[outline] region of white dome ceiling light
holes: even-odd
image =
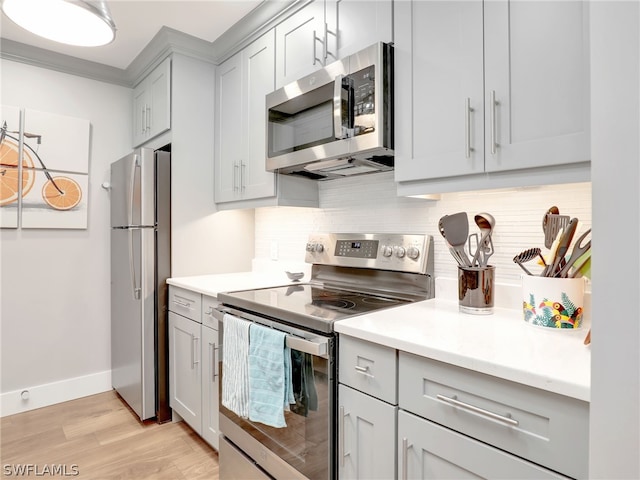
[[[116,28],[105,1],[81,0],[2,0],[2,10],[11,20],[21,27],[44,38],[69,45],[93,47],[109,44],[115,39]]]

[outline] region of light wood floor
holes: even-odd
[[[180,480],[218,479],[218,457],[216,451],[211,448],[183,422],[159,424],[152,421],[142,423],[123,401],[112,391],[2,418],[0,422],[2,476],[5,476],[6,465],[33,464],[41,469],[46,465],[65,465],[68,473],[75,464],[79,474],[73,478],[85,479]]]

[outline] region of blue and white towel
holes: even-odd
[[[286,345],[286,333],[252,323],[249,334],[250,339],[249,356],[249,420],[280,428],[286,426],[284,410],[289,410],[289,403],[295,403],[291,380],[291,351]]]
[[[249,328],[252,323],[225,313],[223,320],[223,333],[224,337],[223,354],[222,399],[222,405],[243,418],[249,418],[249,367],[248,363],[249,341]]]

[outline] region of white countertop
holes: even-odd
[[[532,326],[525,323],[520,310],[495,307],[493,315],[471,315],[458,312],[458,302],[443,299],[452,298],[447,290],[448,284],[443,278],[437,292],[438,298],[363,315],[336,322],[335,329],[338,333],[349,335],[397,349],[560,394],[586,401],[590,401],[590,347],[583,344],[590,322],[586,321],[582,328],[574,330],[558,330]],[[193,276],[168,279],[166,283],[214,297],[221,292],[291,284],[283,271],[267,271]],[[301,281],[308,281],[308,272]]]
[[[282,285],[288,285],[292,283],[288,278],[284,272],[240,272],[238,273],[218,274],[171,278],[167,279],[167,284],[172,285],[217,298],[218,293],[237,290],[254,289]],[[307,281],[308,277],[301,279],[301,281]]]
[[[335,323],[334,327],[337,332],[483,373],[586,401],[590,401],[590,348],[583,343],[589,326],[573,330],[558,330],[529,325],[523,321],[521,311],[496,307],[492,315],[472,315],[458,312],[458,302],[438,299],[433,299],[343,320]]]

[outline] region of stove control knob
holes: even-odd
[[[306,248],[307,251],[310,252],[314,252],[316,249],[316,245],[312,243],[307,243]]]
[[[386,245],[382,247],[382,255],[385,257],[391,257],[393,250],[391,246],[386,246]]]
[[[407,250],[407,256],[411,259],[415,260],[416,259],[420,256],[420,252],[418,248],[414,247],[409,247]]]
[[[321,244],[319,243],[315,245],[315,251],[319,253],[322,253],[324,250],[324,246]]]
[[[405,251],[404,247],[398,246],[396,249],[396,256],[399,258],[403,258],[405,255]]]

